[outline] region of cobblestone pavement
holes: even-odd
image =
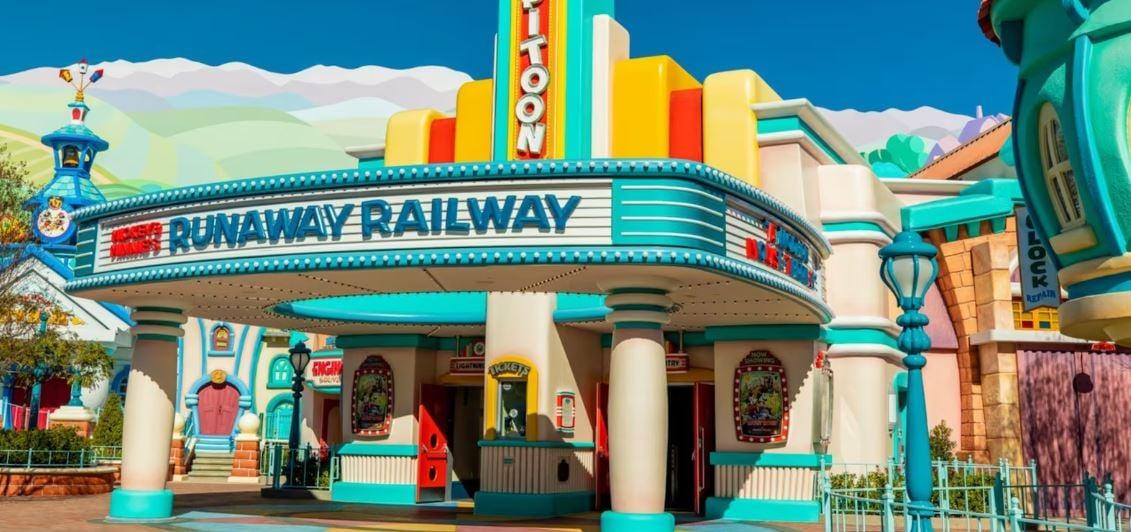
[[[0,530],[217,530],[243,532],[254,532],[259,530],[315,532],[339,530],[367,530],[421,532],[471,532],[532,530],[537,531],[599,531],[599,513],[593,513],[541,521],[516,518],[475,516],[469,504],[443,504],[414,507],[394,507],[338,503],[315,500],[286,500],[261,498],[258,486],[219,484],[174,483],[176,520],[164,523],[134,524],[105,523],[109,495],[70,497],[14,498],[0,499]],[[680,515],[678,529],[689,532],[711,532],[816,531],[820,525],[786,526],[693,520],[694,516]]]

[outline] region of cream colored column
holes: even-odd
[[[174,414],[173,401],[176,392],[178,341],[183,335],[182,325],[187,321],[184,310],[163,302],[147,302],[136,307],[130,318],[136,323],[131,332],[136,335],[125,403],[121,471],[121,487],[112,492],[109,518],[125,520],[149,520],[170,518],[172,514],[173,493],[166,488]]]
[[[675,285],[674,281],[665,278],[641,276],[614,280],[600,285],[608,294],[605,303],[612,311],[607,318],[614,327],[609,380],[609,434],[611,510],[602,514],[601,525],[603,531],[674,530],[674,516],[664,512],[667,439],[667,385],[662,327],[669,319],[667,312],[672,303],[667,294]]]

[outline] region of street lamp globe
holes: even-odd
[[[882,248],[879,253],[882,260],[880,273],[883,281],[896,297],[900,307],[905,310],[917,309],[923,306],[925,295],[937,276],[937,264],[934,259],[938,251],[934,246],[926,242],[914,231],[905,231],[897,234],[892,243]]]
[[[296,375],[302,375],[311,358],[311,350],[306,346],[304,342],[299,342],[289,350],[289,355],[290,363]]]

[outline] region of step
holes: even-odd
[[[234,459],[234,455],[218,455],[197,453],[194,457],[194,461],[221,462],[230,462]]]
[[[194,464],[189,471],[190,474],[194,474],[198,472],[223,472],[230,473],[232,469],[231,465],[222,466],[220,465],[209,465],[199,466]]]
[[[228,478],[231,474],[230,470],[226,472],[222,471],[210,471],[202,472],[192,471],[186,476],[189,478]]]

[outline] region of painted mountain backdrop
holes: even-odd
[[[444,67],[430,66],[401,70],[372,66],[350,69],[320,65],[292,74],[272,73],[241,62],[211,66],[184,59],[166,59],[135,63],[119,60],[91,67],[105,69],[106,77],[86,93],[92,110],[87,123],[112,145],[109,151],[100,155],[94,178],[110,198],[158,189],[234,178],[353,166],[357,162],[343,152],[343,147],[383,142],[386,118],[399,110],[426,106],[451,112],[458,87],[470,76]],[[0,77],[0,138],[18,158],[27,162],[35,182],[48,180],[52,164],[49,151],[39,143],[38,137],[63,125],[72,91],[57,78],[57,68],[43,67]],[[889,110],[879,112],[825,111],[827,118],[863,151],[882,145],[893,134],[913,134],[924,138],[928,149],[942,139],[959,134],[973,118],[924,107],[911,111]]]

